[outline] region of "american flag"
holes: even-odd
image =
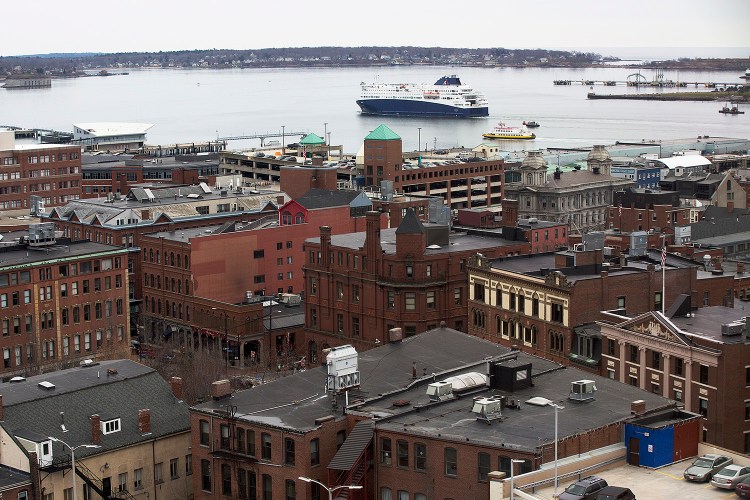
[[[662,249],[661,258],[661,263],[662,267],[664,267],[666,262],[667,250],[666,252],[666,247],[665,245]]]

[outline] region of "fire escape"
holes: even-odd
[[[373,448],[374,422],[370,420],[362,420],[356,424],[328,466],[328,484],[332,487],[346,485],[359,485],[363,486],[362,490],[356,491],[343,489],[338,492],[336,498],[342,500],[365,498],[369,480],[368,473],[373,466]]]

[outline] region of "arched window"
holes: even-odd
[[[167,299],[165,302],[165,315],[168,316],[169,316],[170,312],[170,303]]]
[[[157,276],[156,279],[157,277],[157,288],[160,289],[161,289],[161,276]]]
[[[179,280],[177,282],[177,291],[178,293],[182,293],[182,282],[183,281]]]
[[[181,267],[182,267],[181,260],[181,255],[179,254],[177,254],[177,264],[176,264],[178,268]]]
[[[185,308],[186,314],[186,320],[189,321],[190,321],[190,306],[188,305],[187,304]]]
[[[176,303],[172,303],[172,317],[176,317],[177,316],[177,312]]]
[[[170,265],[173,266],[175,265],[175,257],[174,252],[170,252]]]
[[[190,294],[190,283],[188,279],[186,279],[185,282],[185,294],[188,295]]]
[[[171,286],[170,290],[173,291],[175,291],[176,286],[175,279],[176,278],[172,278],[171,281]]]
[[[185,269],[188,269],[189,267],[189,260],[188,256],[185,256],[184,261],[184,265]]]
[[[156,252],[156,263],[161,263],[161,259],[160,252],[158,249]]]
[[[155,312],[156,310],[155,304],[155,300],[152,296],[151,301],[151,306],[150,310],[151,312]]]
[[[162,312],[162,304],[160,299],[157,303],[158,314],[161,314]]]
[[[181,319],[182,319],[183,315],[183,304],[179,304],[178,313],[178,318]]]
[[[153,249],[150,249],[149,252],[150,257],[149,258],[150,262],[154,262],[154,253]]]
[[[147,260],[147,252],[145,248],[143,250],[143,261],[146,262]]]

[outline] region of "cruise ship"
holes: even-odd
[[[363,114],[394,116],[468,117],[488,117],[488,102],[484,95],[476,91],[471,87],[462,83],[456,75],[442,76],[433,85],[423,84],[397,83],[361,83],[361,95],[357,102]]]

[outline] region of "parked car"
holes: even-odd
[[[710,483],[714,486],[725,489],[734,490],[738,483],[742,481],[750,475],[750,467],[733,464],[726,467],[715,473]]]
[[[750,498],[750,476],[738,483],[735,490],[736,495],[743,498]]]
[[[733,463],[732,458],[716,454],[706,454],[696,459],[685,471],[683,475],[687,481],[706,482],[710,480],[716,472]]]
[[[632,491],[628,488],[615,486],[608,486],[600,490],[596,500],[635,500],[636,498]]]
[[[559,496],[559,500],[592,500],[596,499],[598,493],[607,486],[606,480],[597,476],[587,476],[569,485]]]

